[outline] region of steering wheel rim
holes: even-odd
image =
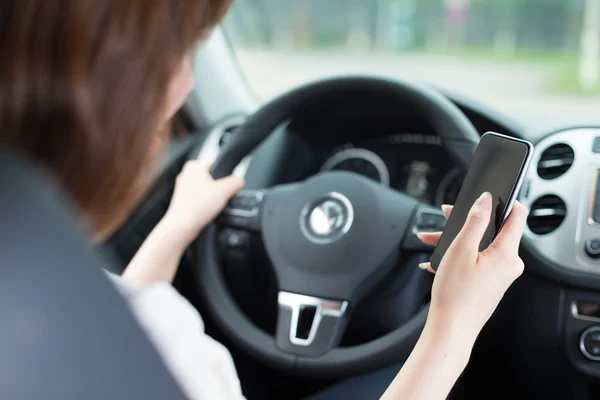
[[[425,322],[428,309],[427,305],[405,324],[393,331],[373,341],[353,347],[335,348],[318,358],[285,353],[277,344],[274,338],[254,325],[241,310],[228,291],[219,265],[217,251],[217,230],[215,224],[211,224],[194,244],[197,266],[196,282],[210,312],[228,337],[244,351],[274,367],[288,370],[303,375],[313,375],[339,377],[361,373],[385,366],[407,356],[415,343]],[[378,92],[414,105],[431,122],[443,145],[455,162],[466,170],[469,164],[480,137],[470,121],[453,103],[433,89],[407,82],[366,77],[345,77],[316,82],[299,88],[285,94],[262,107],[241,126],[235,136],[222,151],[212,167],[213,177],[219,178],[229,175],[243,158],[251,152],[282,123],[294,116],[308,116],[334,96],[346,92]]]

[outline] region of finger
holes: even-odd
[[[216,184],[219,190],[220,190],[229,198],[233,197],[236,194],[244,187],[245,183],[243,179],[235,175],[231,175],[224,178],[217,180]]]
[[[206,162],[200,161],[193,161],[193,165],[194,167],[208,172],[211,169],[212,165]]]
[[[441,207],[442,210],[446,216],[447,217],[449,217],[454,207],[455,206],[444,204]]]
[[[431,273],[435,274],[436,272],[432,267],[430,263],[428,262],[426,263],[420,263],[418,267],[423,270],[425,270]]]
[[[209,171],[210,167],[210,165],[204,162],[196,160],[190,160],[185,163],[184,168],[185,169],[192,170],[205,171]]]
[[[442,234],[442,232],[419,232],[418,234],[417,232],[417,237],[425,244],[432,246],[437,246],[438,243]]]
[[[518,253],[519,245],[525,228],[528,215],[528,211],[526,207],[516,200],[510,214],[496,238],[490,247],[493,249],[497,249],[514,253]]]
[[[491,219],[492,203],[492,198],[491,193],[487,192],[480,196],[470,210],[464,225],[454,241],[460,246],[464,246],[464,249],[474,249],[479,250],[479,246]]]

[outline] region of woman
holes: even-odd
[[[6,0],[0,4],[0,48],[4,49],[0,69],[0,139],[47,169],[52,180],[73,199],[93,240],[105,239],[128,217],[145,192],[151,180],[151,167],[168,139],[168,122],[194,86],[188,53],[219,23],[229,5],[229,0]],[[170,286],[183,251],[221,210],[244,183],[235,176],[213,181],[206,167],[190,161],[179,176],[170,208],[121,277],[113,277],[137,318],[186,394],[193,399],[243,399],[231,357],[225,348],[204,334],[203,323],[196,310]],[[463,230],[446,254],[434,283],[430,313],[424,331],[409,359],[385,392],[384,399],[444,399],[468,361],[473,342],[509,286],[522,273],[523,265],[517,254],[527,212],[517,203],[501,234],[487,250],[480,254],[477,248],[491,215],[491,195],[486,193],[475,203]],[[440,233],[420,235],[424,242],[435,245]]]

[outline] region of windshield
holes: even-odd
[[[225,23],[225,29],[243,73],[260,99],[266,101],[300,84],[320,78],[350,74],[369,74],[425,82],[482,101],[495,108],[518,118],[547,118],[567,114],[573,117],[600,117],[600,0],[237,0]]]

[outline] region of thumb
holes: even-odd
[[[516,201],[510,214],[504,225],[494,241],[492,249],[496,248],[508,252],[511,254],[518,254],[520,242],[527,222],[528,214],[528,210],[520,202]]]
[[[492,197],[489,192],[485,192],[475,203],[470,210],[464,225],[456,240],[461,248],[479,250],[479,245],[488,227],[491,218],[492,204]]]
[[[231,175],[224,178],[220,179],[216,181],[217,186],[220,192],[224,194],[227,198],[231,198],[241,190],[245,186],[245,181],[241,178],[237,176]]]

